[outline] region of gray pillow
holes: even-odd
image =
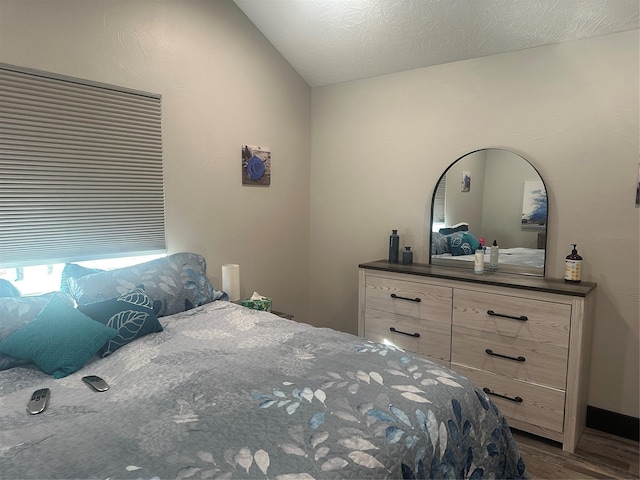
[[[78,278],[68,278],[71,293],[80,306],[106,300],[118,296],[138,287],[142,287],[153,302],[153,309],[158,317],[174,314],[208,303],[221,297],[222,293],[214,290],[206,275],[206,262],[204,257],[196,254],[183,252],[136,265],[102,272]]]
[[[70,306],[74,306],[73,299],[67,294],[60,292],[54,292],[35,296],[9,297],[0,297],[0,341],[8,337],[34,319],[54,297],[59,297]],[[0,353],[0,370],[5,370],[28,362],[21,361],[10,356]]]
[[[447,253],[449,253],[449,246],[447,236],[441,233],[437,232],[432,232],[431,253],[433,255],[437,255]]]

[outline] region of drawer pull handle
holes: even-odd
[[[409,333],[398,330],[393,327],[390,327],[390,331],[394,333],[397,333],[413,337],[417,338],[421,337],[419,333]]]
[[[515,357],[501,354],[493,352],[491,349],[486,349],[485,352],[489,355],[507,359],[516,361],[521,362],[525,362],[526,358],[522,356]]]
[[[524,401],[521,397],[517,396],[513,398],[505,395],[500,394],[493,392],[488,388],[484,386],[483,390],[486,394],[491,395],[505,399],[513,402],[520,403]]]
[[[421,299],[417,297],[415,298],[411,298],[399,296],[393,293],[390,296],[395,299],[400,299],[415,302],[419,303],[420,301],[421,303]]]
[[[493,316],[512,319],[522,321],[527,321],[528,317],[523,315],[518,317],[504,314],[497,313],[492,310],[488,310],[487,313],[488,315]]]

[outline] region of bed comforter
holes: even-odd
[[[138,339],[105,358],[97,358],[76,373],[57,381],[33,367],[20,367],[0,372],[0,477],[5,478],[263,478],[284,479],[343,478],[527,478],[527,472],[505,420],[487,396],[466,379],[438,365],[396,349],[334,330],[317,328],[220,301],[161,319],[165,331]],[[52,389],[48,408],[40,415],[28,415],[25,407],[33,390],[44,387]],[[101,375],[111,386],[103,393],[93,392],[80,379],[89,374]]]

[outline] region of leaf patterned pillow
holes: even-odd
[[[118,297],[95,303],[77,306],[77,308],[86,315],[99,322],[118,331],[117,335],[108,342],[98,351],[98,355],[105,357],[135,339],[151,333],[162,332],[163,328],[159,322],[153,309],[151,300],[142,289],[136,288]]]
[[[158,317],[174,314],[209,303],[222,297],[223,293],[214,290],[206,274],[206,262],[203,256],[187,252],[183,252],[136,265],[107,271],[77,278],[69,278],[68,282],[73,296],[79,305],[102,301],[122,294],[142,285],[147,295],[152,299],[154,311]]]

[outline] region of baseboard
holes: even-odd
[[[587,411],[586,426],[598,430],[632,440],[639,441],[640,425],[639,419],[634,417],[591,406],[587,406]]]

